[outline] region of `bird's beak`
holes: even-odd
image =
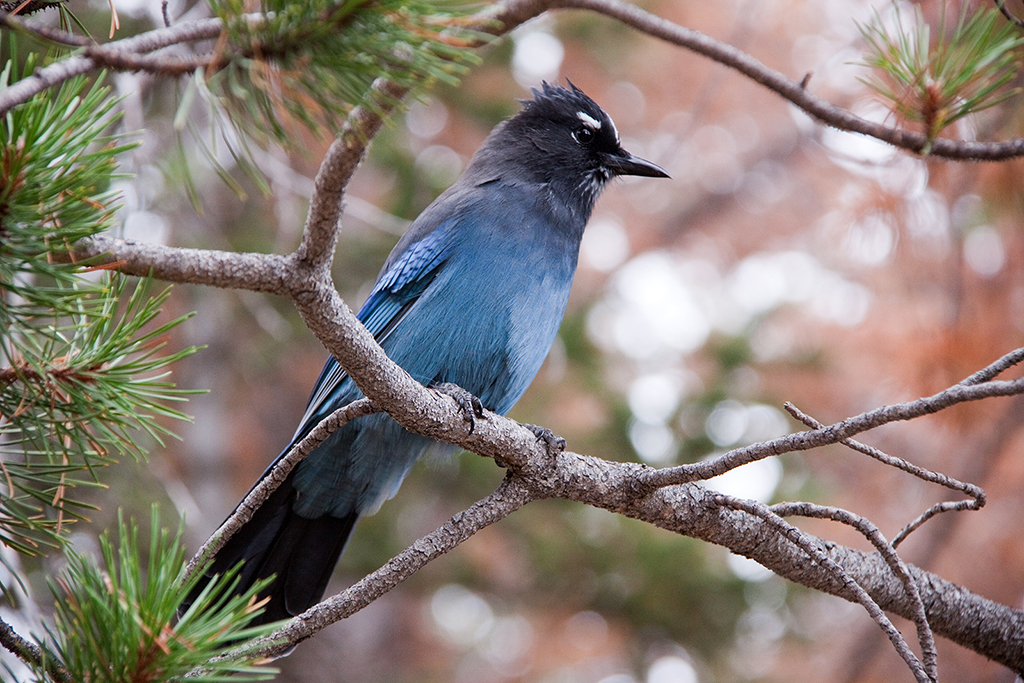
[[[662,168],[651,162],[631,154],[624,150],[620,150],[616,153],[604,155],[604,165],[616,175],[625,175],[668,178],[670,177]]]

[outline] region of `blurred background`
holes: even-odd
[[[864,138],[822,127],[781,99],[730,70],[595,15],[563,12],[531,22],[489,48],[459,88],[436,86],[381,133],[350,188],[334,274],[341,296],[358,308],[403,228],[457,176],[493,125],[515,112],[532,85],[569,78],[612,114],[628,150],[664,166],[673,180],[628,179],[615,182],[598,203],[585,238],[573,293],[561,333],[537,379],[510,416],[549,427],[576,452],[661,466],[694,461],[798,428],[780,408],[788,400],[823,422],[937,392],[1024,343],[1023,162],[967,164],[917,158]],[[544,500],[487,529],[354,617],[330,627],[281,662],[280,681],[503,683],[702,683],[736,681],[910,681],[909,672],[862,609],[788,583],[728,551],[577,504]],[[174,344],[207,347],[174,369],[178,386],[208,391],[187,404],[194,423],[171,425],[182,439],[154,449],[149,464],[112,467],[93,525],[76,530],[76,546],[87,550],[121,505],[143,520],[153,499],[162,501],[165,522],[184,514],[190,548],[197,548],[289,440],[326,354],[284,299],[176,285],[167,315],[198,314],[179,328]],[[123,169],[135,175],[123,181],[125,237],[188,247],[284,253],[296,248],[317,164],[330,141],[295,128],[296,149],[253,152],[271,190],[266,195],[236,166],[224,143],[207,132],[175,140],[173,87],[143,75],[118,74],[112,80],[126,96],[127,128],[146,131]],[[933,520],[902,545],[903,558],[996,601],[1021,608],[1024,595],[1022,397],[982,402],[873,432],[863,440],[888,452],[985,487],[990,501],[982,511]],[[708,3],[649,0],[644,8],[732,44],[797,80],[810,73],[809,89],[870,119],[895,121],[863,82],[863,42],[857,26],[891,5],[850,0],[730,0]],[[866,514],[889,537],[946,493],[842,448],[831,448],[752,464],[707,485],[760,501],[810,500]],[[417,467],[396,498],[358,525],[329,591],[343,588],[496,487],[504,473],[490,460],[465,454]],[[940,639],[940,673],[947,681],[1014,681],[1011,672]],[[961,138],[998,139],[1022,135],[1019,99],[959,123],[951,133]],[[124,35],[161,24],[157,0],[116,0]],[[865,541],[838,526],[801,520],[802,529],[865,550]],[[100,2],[78,13],[97,34],[105,36],[109,9]],[[196,130],[207,131],[209,111],[195,106]],[[172,0],[171,17],[197,10]],[[920,8],[934,21],[940,4],[924,2]]]

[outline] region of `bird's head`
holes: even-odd
[[[622,148],[616,126],[608,114],[581,90],[570,82],[568,88],[544,82],[541,89],[533,89],[533,100],[523,100],[523,110],[497,128],[474,160],[481,169],[517,174],[525,180],[547,184],[562,199],[579,205],[587,215],[605,184],[613,177],[628,175],[655,177],[668,177],[667,173],[657,165],[633,155]]]

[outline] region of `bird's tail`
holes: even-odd
[[[325,515],[315,518],[302,517],[292,508],[297,494],[292,483],[294,471],[256,511],[251,519],[233,535],[217,554],[206,574],[210,576],[223,573],[244,561],[234,593],[242,594],[260,579],[275,576],[274,581],[260,593],[260,598],[268,598],[263,612],[250,625],[256,625],[289,618],[303,612],[321,600],[333,570],[359,515],[355,511],[342,518]],[[181,608],[182,613],[191,604],[205,586],[206,581],[200,581]]]

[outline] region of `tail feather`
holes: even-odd
[[[256,511],[251,519],[233,535],[218,553],[207,572],[208,576],[221,574],[244,561],[235,593],[242,594],[258,580],[274,575],[276,579],[260,593],[260,598],[269,598],[262,613],[251,624],[256,625],[289,618],[303,612],[321,599],[340,555],[359,515],[353,512],[341,518],[324,515],[318,518],[308,518],[298,515],[293,509],[296,493],[290,476]],[[201,581],[181,609],[187,609],[206,583]]]
[[[326,515],[316,519],[305,520],[305,525],[288,565],[279,575],[285,579],[282,583],[283,603],[288,616],[299,614],[317,603],[322,598],[339,557],[358,518],[358,514],[352,513],[342,519]]]

